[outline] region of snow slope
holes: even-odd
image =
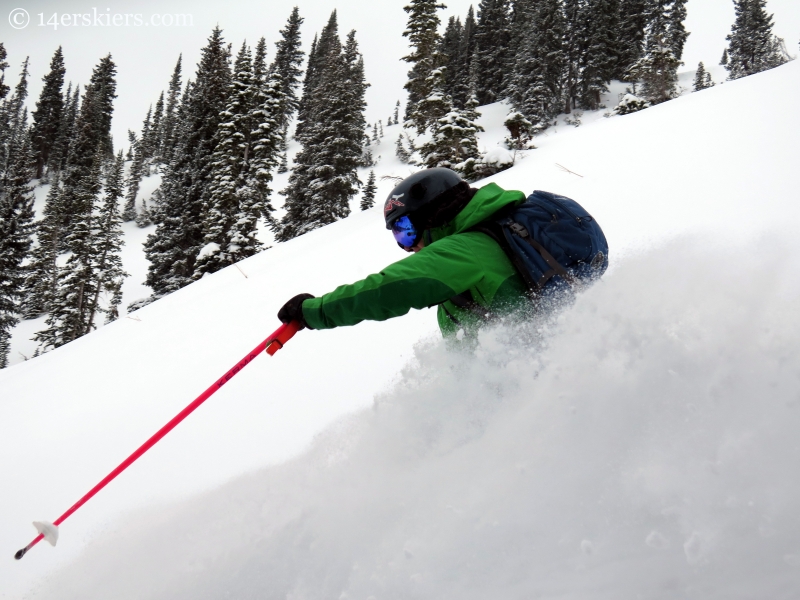
[[[529,325],[525,344],[511,325],[486,332],[474,356],[449,352],[435,339],[433,311],[419,311],[401,319],[327,332],[302,332],[274,358],[261,357],[140,461],[63,525],[58,548],[38,547],[18,564],[9,557],[34,535],[31,520],[55,517],[278,324],[273,315],[287,297],[302,290],[320,294],[399,258],[377,208],[271,249],[232,268],[221,271],[136,313],[54,352],[0,372],[0,537],[10,560],[0,562],[0,597],[73,598],[621,598],[792,598],[800,595],[799,430],[800,422],[800,260],[794,255],[793,225],[800,216],[796,188],[798,113],[765,110],[798,95],[800,63],[791,64],[628,116],[589,121],[579,128],[558,126],[514,167],[494,178],[503,188],[554,190],[581,201],[602,224],[612,247],[613,269],[555,323]],[[325,430],[309,448],[312,434]]]

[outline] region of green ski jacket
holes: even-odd
[[[302,307],[304,319],[313,329],[325,329],[356,324],[364,320],[384,320],[406,314],[411,308],[420,309],[438,305],[438,323],[443,335],[448,336],[465,327],[470,330],[480,319],[473,311],[457,307],[448,299],[469,291],[474,301],[494,315],[510,312],[525,301],[526,284],[500,246],[486,234],[467,230],[486,220],[509,204],[519,205],[525,201],[525,195],[519,191],[505,191],[493,182],[480,189],[450,224],[423,232],[425,246],[419,251],[356,283],[341,286],[322,296],[304,301]]]

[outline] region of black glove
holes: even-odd
[[[294,297],[284,304],[278,313],[278,319],[283,323],[289,323],[296,320],[301,324],[301,329],[307,327],[312,330],[305,321],[303,317],[302,306],[303,301],[316,297],[307,293],[303,293]]]

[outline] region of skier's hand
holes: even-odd
[[[311,329],[305,321],[303,317],[302,306],[303,301],[314,298],[313,294],[303,293],[294,297],[284,304],[278,313],[278,319],[283,323],[289,323],[292,321],[298,321],[301,325],[301,329],[307,327]]]

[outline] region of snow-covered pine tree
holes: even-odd
[[[729,73],[729,79],[733,80],[767,70],[784,64],[789,58],[782,39],[775,36],[773,32],[773,15],[766,12],[766,0],[734,0],[734,5],[736,17],[728,36],[727,61],[725,66]]]
[[[728,52],[727,48],[723,50],[723,54],[720,61],[720,65],[723,66],[727,66],[728,64]]]
[[[164,104],[164,95],[162,90],[154,108],[150,125],[149,137],[145,144],[145,157],[148,162],[157,164],[161,162],[161,158],[163,142],[163,126]]]
[[[454,87],[457,81],[457,70],[456,63],[458,59],[459,48],[463,34],[463,27],[459,18],[451,16],[448,21],[444,33],[441,38],[438,52],[442,58],[443,65],[447,67],[444,88],[445,93],[452,98]]]
[[[400,133],[397,140],[395,147],[395,153],[398,159],[403,163],[408,163],[410,159],[410,154],[406,148],[403,141],[404,137],[403,133]]]
[[[648,0],[620,0],[619,25],[617,36],[617,61],[614,73],[614,78],[625,81],[629,81],[630,75],[629,69],[641,58],[644,51],[645,32],[648,18]]]
[[[431,71],[427,85],[429,92],[428,96],[418,102],[415,113],[423,118],[427,122],[431,123],[434,131],[438,129],[438,123],[441,118],[450,113],[453,109],[452,99],[445,93],[446,67],[441,67]]]
[[[111,125],[113,113],[113,102],[116,97],[116,65],[112,60],[111,53],[99,61],[92,74],[89,86],[92,90],[94,108],[93,113],[98,136],[104,159],[112,160],[114,155],[113,150],[113,143],[111,135]]]
[[[285,206],[287,212],[276,235],[279,241],[287,240],[347,216],[350,211],[349,202],[360,185],[356,170],[361,165],[364,134],[366,124],[363,114],[366,105],[364,98],[367,85],[364,79],[363,59],[358,49],[354,30],[349,33],[343,51],[335,29],[324,45],[322,35],[317,47],[319,66],[319,79],[309,103],[314,108],[315,122],[309,125],[301,140],[303,148],[296,158],[287,189],[282,192],[287,198]]]
[[[423,146],[420,151],[427,168],[448,167],[459,173],[466,180],[476,180],[476,163],[480,157],[477,140],[477,133],[484,129],[476,123],[480,115],[476,109],[478,103],[475,91],[469,96],[466,106],[463,110],[452,109],[437,121],[433,129],[431,141]]]
[[[586,46],[583,36],[586,30],[582,21],[584,14],[583,8],[584,4],[583,0],[564,0],[563,7],[565,34],[563,48],[565,64],[563,78],[563,97],[564,103],[563,112],[569,114],[578,107],[579,95],[579,80],[583,51]],[[525,118],[517,111],[512,123],[516,122],[520,118]],[[512,132],[512,145],[520,145]],[[528,12],[532,13],[532,8],[528,8]],[[517,2],[524,6],[525,2]],[[517,49],[522,44],[516,44]],[[516,52],[515,57],[520,53]],[[527,31],[523,29],[523,34]]]
[[[395,125],[399,124],[399,116],[400,104],[400,100],[397,100],[395,107],[395,109],[393,115],[394,119],[394,123]]]
[[[162,153],[161,160],[163,164],[168,164],[172,157],[172,153],[176,143],[177,113],[180,104],[181,84],[182,54],[179,57],[172,74],[168,88],[167,97],[164,113],[162,120]]]
[[[50,70],[43,78],[44,86],[32,114],[33,124],[31,130],[31,136],[35,154],[36,168],[36,178],[42,178],[49,163],[50,156],[59,134],[64,107],[63,89],[65,69],[62,49],[60,45],[51,59]]]
[[[470,85],[470,69],[476,46],[475,35],[477,27],[472,6],[471,5],[464,23],[461,37],[455,58],[448,63],[448,76],[452,82],[449,93],[452,98],[453,105],[458,108],[464,108],[469,95]]]
[[[313,122],[313,108],[311,104],[313,100],[313,92],[318,82],[319,61],[320,62],[318,49],[319,37],[316,33],[310,49],[304,77],[302,94],[298,102],[297,121],[294,135],[295,139],[300,140],[307,125]],[[332,26],[329,20],[327,27]]]
[[[9,345],[12,329],[19,323],[20,304],[24,296],[25,274],[26,270],[22,263],[28,256],[32,241],[34,211],[33,207],[34,197],[31,183],[34,173],[31,167],[34,157],[28,137],[24,135],[14,139],[7,155],[13,161],[3,165],[3,175],[0,181],[0,368],[5,368],[8,364]]]
[[[408,38],[411,49],[410,53],[402,59],[412,65],[404,88],[408,91],[408,100],[405,113],[404,121],[417,129],[418,134],[422,134],[438,117],[418,111],[418,104],[430,96],[433,79],[430,73],[441,66],[442,60],[439,50],[440,40],[438,32],[440,20],[436,11],[446,6],[434,0],[410,0],[409,4],[403,8],[410,15],[403,36]]]
[[[123,195],[124,161],[121,149],[114,160],[109,166],[104,188],[104,198],[92,223],[92,272],[98,280],[93,285],[94,295],[87,299],[89,303],[88,312],[87,333],[96,327],[96,314],[101,313],[106,314],[106,323],[115,320],[118,316],[118,308],[121,301],[121,288],[124,278],[128,275],[122,268],[121,249],[124,244],[119,209],[119,200]],[[100,303],[102,293],[108,294],[110,298],[106,306],[102,307]]]
[[[0,100],[3,100],[7,95],[10,90],[9,86],[5,85],[5,70],[9,65],[6,61],[7,56],[7,52],[2,42],[0,42]]]
[[[694,92],[703,90],[714,86],[714,82],[712,81],[710,73],[705,70],[702,60],[698,65],[693,85]]]
[[[682,45],[673,46],[676,41],[685,40],[676,29],[675,14],[680,14],[683,0],[653,0],[647,26],[644,55],[630,68],[631,77],[642,82],[642,87],[639,95],[652,104],[657,104],[672,99],[678,94],[677,85],[677,69],[682,64],[676,53],[682,52]]]
[[[41,219],[34,224],[38,243],[32,252],[26,275],[24,298],[21,307],[21,313],[24,319],[34,319],[46,313],[56,289],[57,279],[56,261],[59,254],[62,237],[63,208],[60,203],[61,197],[60,172],[55,170]]]
[[[366,210],[374,206],[376,192],[377,190],[374,170],[370,170],[367,182],[363,194],[360,207],[362,211]]]
[[[613,76],[618,63],[617,53],[619,21],[619,0],[595,0],[585,4],[580,21],[582,48],[578,81],[578,90],[580,107],[590,110],[597,110],[601,102],[601,94],[608,90],[607,86]]]
[[[116,68],[109,55],[101,59],[93,71],[90,83],[85,89],[79,112],[76,118],[61,182],[63,191],[61,199],[64,219],[62,233],[67,250],[75,250],[69,245],[71,240],[81,240],[81,235],[73,235],[73,229],[76,223],[83,224],[90,221],[91,214],[85,215],[82,211],[87,210],[91,211],[92,202],[85,199],[88,182],[94,180],[93,170],[100,167],[95,164],[99,160],[106,162],[112,147],[110,128],[116,85],[114,77]]]
[[[143,127],[141,137],[133,137],[131,141],[133,152],[133,158],[126,182],[126,201],[122,216],[123,222],[129,222],[136,219],[136,197],[137,197],[141,180],[145,175],[146,148],[144,139],[149,138],[151,112],[149,108],[147,115],[143,123]]]
[[[285,141],[288,136],[288,127],[299,106],[299,100],[297,94],[297,90],[300,85],[300,79],[303,74],[302,66],[304,54],[301,48],[300,28],[304,20],[299,14],[299,9],[295,5],[284,28],[280,30],[280,38],[276,43],[276,52],[275,57],[270,67],[270,72],[276,72],[280,77],[282,82],[283,106],[283,113],[281,117],[282,135]]]
[[[251,211],[252,216],[260,214],[273,230],[278,226],[273,216],[274,210],[270,198],[272,191],[270,187],[273,178],[272,171],[280,167],[287,158],[286,154],[287,138],[286,132],[285,87],[280,71],[276,70],[269,73],[265,81],[259,81],[255,93],[251,119],[254,128],[251,132],[251,156],[246,185],[253,196],[258,208],[254,205]],[[245,228],[241,231],[249,230],[250,216],[248,219],[240,221]]]
[[[28,136],[27,125],[27,111],[25,103],[28,93],[29,60],[27,56],[23,64],[18,83],[15,87],[14,92],[9,99],[0,103],[0,177],[4,174],[15,161],[14,152],[19,150],[23,147],[22,138]]]
[[[667,41],[673,53],[678,60],[682,60],[684,47],[689,34],[685,29],[684,22],[687,16],[686,4],[688,0],[672,0],[668,10],[667,19],[668,23],[667,32]]]
[[[476,83],[477,97],[480,104],[488,104],[496,101],[506,96],[510,63],[513,59],[509,51],[511,40],[511,29],[509,0],[481,0],[478,6],[478,15],[475,36],[475,54],[477,79]]]
[[[153,291],[152,299],[157,299],[191,283],[197,255],[203,246],[203,230],[202,226],[203,194],[210,182],[211,156],[215,149],[217,132],[228,97],[231,79],[229,60],[230,54],[219,27],[215,27],[208,39],[208,44],[202,49],[195,80],[183,98],[179,119],[181,129],[172,160],[164,171],[156,214],[157,229],[146,239],[145,254],[150,262],[146,283]]]
[[[50,154],[49,164],[47,168],[48,171],[60,171],[65,168],[70,144],[73,138],[77,116],[80,108],[80,86],[76,86],[73,92],[71,81],[64,96],[65,103],[59,131],[55,142]]]
[[[563,45],[565,26],[560,0],[540,0],[534,6],[525,41],[516,58],[514,76],[509,89],[512,106],[533,124],[534,131],[546,128],[550,120],[561,111],[563,104],[563,76],[566,65],[566,58]]]
[[[149,168],[149,162],[152,139],[152,105],[149,105],[146,117],[143,123],[143,127],[139,138],[140,142],[139,144],[140,160],[141,160],[140,171],[142,177],[150,175]]]
[[[142,202],[141,209],[137,213],[135,219],[136,226],[140,228],[144,228],[150,225],[152,221],[149,209],[148,209],[146,200],[142,198]]]
[[[71,252],[64,267],[57,270],[57,282],[55,291],[50,300],[46,322],[47,328],[35,334],[34,339],[40,343],[44,349],[59,347],[90,332],[91,300],[99,283],[99,278],[96,266],[97,249],[94,243],[94,206],[101,188],[102,145],[100,146],[86,173],[72,191],[72,208],[75,212],[65,243]]]

